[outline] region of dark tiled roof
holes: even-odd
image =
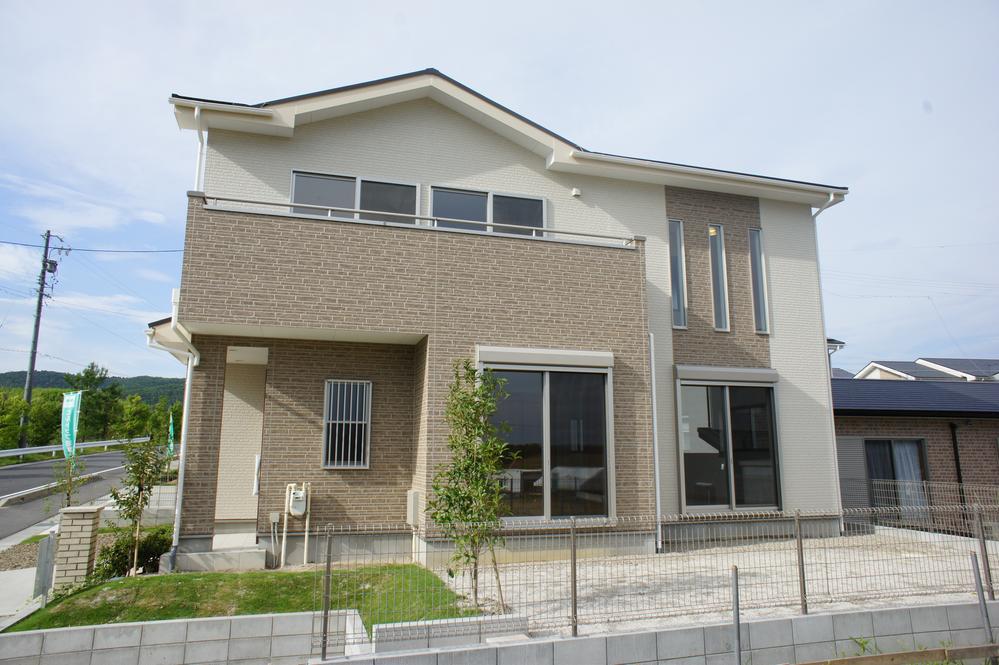
[[[832,383],[834,410],[837,415],[902,415],[988,417],[999,418],[999,382],[854,380],[834,379]]]
[[[893,361],[875,360],[874,363],[890,368],[914,377],[918,379],[961,380],[960,378],[910,361]]]
[[[853,373],[847,370],[840,368],[835,368],[835,367],[831,369],[831,377],[837,379],[852,379],[854,375]]]
[[[950,368],[970,375],[982,378],[988,378],[999,374],[999,359],[977,359],[955,358],[924,358],[922,359],[932,363]]]

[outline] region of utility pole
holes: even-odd
[[[33,333],[23,397],[26,404],[20,416],[19,441],[19,448],[27,448],[27,427],[32,396],[33,376],[35,369],[39,332],[43,305],[43,301],[46,296],[45,292],[47,275],[56,273],[57,265],[56,261],[49,259],[50,243],[52,236],[51,230],[47,230],[44,236],[44,245],[42,261],[38,281],[37,297]]]

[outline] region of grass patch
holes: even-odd
[[[313,611],[322,608],[322,575],[313,571],[301,572],[262,571],[239,573],[180,573],[115,580],[89,588],[55,601],[9,628],[7,632],[75,626],[185,618]],[[348,571],[334,571],[331,589],[332,609],[357,609],[369,631],[374,623],[454,618],[478,613],[462,606],[460,598],[432,573],[414,563],[364,567]]]
[[[46,533],[37,534],[26,539],[20,542],[21,545],[38,543],[45,539],[49,535],[47,531]]]

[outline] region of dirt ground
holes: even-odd
[[[34,567],[37,561],[39,546],[38,542],[20,543],[4,550],[0,552],[0,571],[6,571]],[[109,534],[100,534],[98,537],[98,550],[113,541],[113,535]]]

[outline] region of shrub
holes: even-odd
[[[134,549],[134,534],[128,529],[116,529],[114,541],[100,550],[95,565],[93,576],[95,580],[101,581],[126,575],[131,567],[131,561]],[[168,551],[172,544],[172,525],[160,525],[143,532],[139,542],[138,566],[146,573],[159,572],[159,557]]]

